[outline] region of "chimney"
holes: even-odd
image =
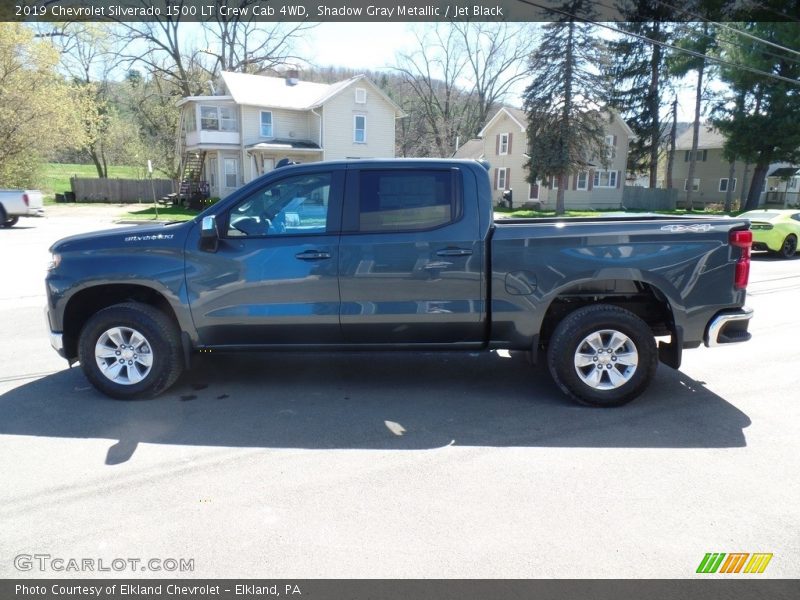
[[[299,82],[299,70],[296,68],[292,68],[286,71],[285,80],[287,86],[296,86]]]

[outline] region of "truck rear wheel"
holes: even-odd
[[[13,227],[19,220],[19,216],[8,217],[8,216],[4,208],[0,205],[0,227],[7,228]]]
[[[183,365],[180,333],[175,323],[161,311],[149,305],[131,302],[111,306],[100,311],[90,318],[81,331],[78,346],[79,359],[85,375],[96,388],[108,396],[119,399],[132,399],[153,397],[170,387],[179,377]]]
[[[610,407],[624,405],[637,397],[647,388],[655,373],[658,357],[654,338],[647,324],[630,311],[612,305],[598,304],[576,310],[563,319],[555,329],[548,348],[548,367],[553,378],[561,390],[583,404],[602,407]]]

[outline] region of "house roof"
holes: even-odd
[[[483,158],[484,152],[484,143],[482,139],[475,138],[468,141],[459,147],[453,155],[453,158],[475,159],[479,159]]]
[[[800,172],[800,168],[793,166],[787,167],[778,167],[768,173],[768,177],[788,178],[792,177]]]
[[[247,149],[256,150],[313,150],[317,151],[322,150],[320,146],[314,142],[307,140],[285,139],[273,139],[268,142],[258,142],[246,146]]]
[[[502,107],[486,124],[479,133],[479,137],[483,137],[486,131],[501,115],[505,115],[518,125],[521,132],[526,132],[528,115],[521,109],[513,107]],[[606,112],[611,114],[612,117],[620,123],[629,138],[635,137],[634,133],[625,121],[615,109],[605,109]]]
[[[699,129],[698,142],[698,149],[722,149],[724,142],[724,136],[719,130],[702,124]],[[676,150],[691,150],[692,146],[693,132],[693,128],[690,127],[676,138]]]
[[[293,110],[307,110],[321,106],[342,91],[359,81],[366,83],[394,108],[397,115],[403,115],[400,107],[376,86],[364,75],[359,75],[343,81],[332,84],[327,84],[299,81],[293,85],[288,85],[285,78],[222,71],[221,76],[229,94],[237,104],[269,108],[281,108]]]
[[[479,137],[484,137],[486,131],[498,120],[503,116],[510,118],[519,128],[521,132],[525,132],[527,117],[521,109],[510,107],[501,107],[487,123],[478,134]]]

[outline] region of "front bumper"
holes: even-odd
[[[749,322],[753,315],[753,310],[747,306],[740,309],[728,310],[720,312],[707,324],[704,342],[707,347],[716,347],[724,344],[744,342],[750,340],[752,336],[748,331]]]
[[[64,349],[63,338],[63,333],[53,331],[51,327],[48,307],[44,307],[44,314],[49,336],[50,344],[55,351],[63,358],[66,358]]]

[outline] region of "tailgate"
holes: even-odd
[[[43,207],[43,195],[41,191],[37,190],[27,190],[24,192],[28,197],[28,209],[39,209]]]

